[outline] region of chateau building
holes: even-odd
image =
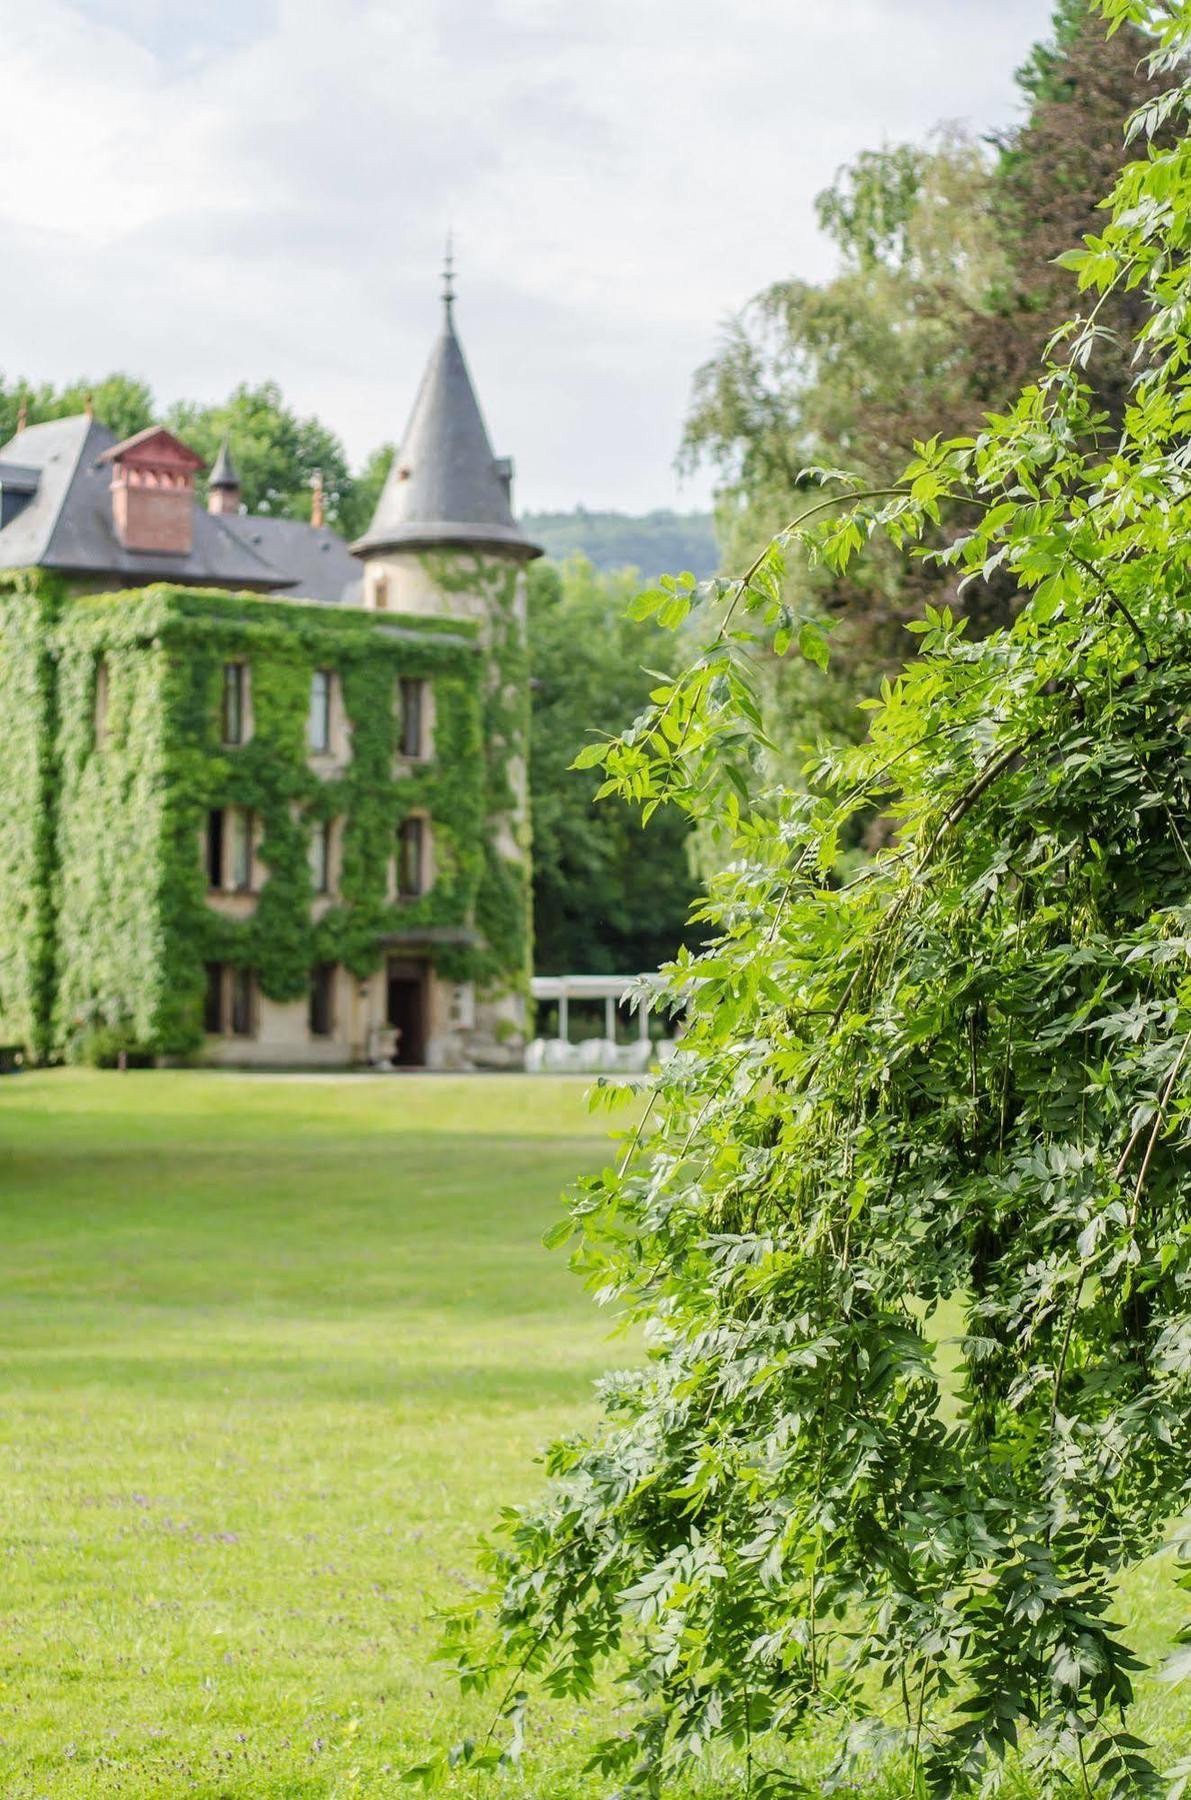
[[[0,450],[0,691],[7,723],[0,861],[0,1041],[46,1060],[97,1046],[168,1060],[295,1065],[504,1066],[521,1058],[530,970],[525,567],[540,552],[521,535],[511,508],[511,464],[494,456],[455,328],[449,280],[441,329],[375,515],[363,539],[350,547],[324,524],[318,491],[310,524],[242,511],[233,442],[224,442],[198,503],[202,459],[170,432],[154,426],[122,442],[89,414],[21,428]]]

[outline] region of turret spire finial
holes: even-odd
[[[455,274],[453,240],[453,233],[449,230],[446,240],[442,279],[442,297],[447,318],[450,320],[455,296]]]

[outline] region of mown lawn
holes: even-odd
[[[566,1183],[605,1156],[606,1119],[587,1114],[581,1084],[570,1080],[241,1076],[213,1073],[97,1074],[58,1072],[0,1080],[0,1170],[4,1271],[0,1292],[0,1793],[7,1800],[166,1795],[302,1800],[399,1793],[406,1764],[488,1721],[483,1705],[465,1706],[432,1660],[434,1607],[457,1596],[471,1576],[470,1547],[501,1505],[533,1491],[535,1450],[588,1415],[594,1376],[630,1351],[614,1340],[559,1256],[539,1247]],[[525,1772],[509,1779],[457,1777],[458,1793],[518,1800],[578,1800],[594,1791],[581,1763],[606,1714],[536,1708]],[[1183,1606],[1161,1562],[1135,1575],[1122,1598],[1140,1649],[1159,1652]],[[1146,1683],[1137,1721],[1174,1751],[1187,1746],[1185,1693]],[[683,1796],[740,1794],[734,1771],[721,1766]],[[891,1778],[870,1794],[904,1794],[904,1778]],[[1034,1791],[1011,1775],[1009,1794]]]
[[[4,1277],[0,1289],[0,1794],[19,1797],[163,1794],[317,1796],[393,1793],[402,1765],[466,1723],[449,1679],[430,1663],[432,1607],[457,1595],[470,1572],[470,1545],[501,1504],[532,1491],[536,1449],[585,1415],[594,1376],[620,1355],[562,1258],[540,1248],[565,1183],[603,1158],[608,1121],[587,1114],[581,1083],[566,1080],[270,1077],[191,1072],[108,1075],[56,1071],[0,1081]],[[588,1722],[575,1713],[541,1719],[531,1767],[503,1792],[569,1796]]]

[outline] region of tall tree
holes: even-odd
[[[1065,0],[1057,11],[1052,41],[1039,49],[1020,75],[1032,102],[1024,123],[1001,137],[998,167],[990,193],[993,226],[1005,251],[1009,279],[991,290],[981,316],[973,322],[967,357],[973,421],[985,408],[997,408],[1028,379],[1049,336],[1067,320],[1075,300],[1073,275],[1059,260],[1065,250],[1104,223],[1099,200],[1110,189],[1123,157],[1120,120],[1157,97],[1162,85],[1149,74],[1146,39],[1127,22],[1106,43],[1101,23],[1083,0]],[[1144,298],[1135,288],[1107,294],[1097,320],[1101,335],[1091,370],[1095,389],[1114,426],[1119,424],[1136,373],[1136,339],[1144,318]]]
[[[48,383],[35,384],[24,380],[9,382],[0,379],[0,443],[5,441],[15,432],[23,407],[28,424],[80,414],[89,403],[97,419],[111,429],[118,438],[129,437],[154,421],[154,398],[147,384],[131,376],[114,373],[96,381],[80,378],[59,389]]]
[[[1138,286],[1148,300],[1137,398],[1107,450],[1099,397],[1082,376],[1098,335],[1087,318],[982,434],[928,445],[880,499],[847,480],[719,597],[660,595],[646,603],[677,626],[690,599],[701,630],[684,667],[624,736],[590,755],[625,798],[675,806],[723,830],[731,852],[704,905],[715,941],[669,984],[691,1026],[616,1164],[581,1184],[563,1229],[594,1289],[648,1328],[649,1363],[605,1384],[599,1425],[552,1448],[546,1494],[504,1521],[485,1558],[492,1589],[455,1619],[456,1662],[470,1688],[495,1679],[512,1751],[521,1740],[526,1678],[586,1699],[609,1662],[627,1709],[593,1765],[621,1794],[660,1795],[683,1763],[731,1746],[753,1800],[793,1800],[827,1764],[828,1793],[880,1772],[879,1791],[943,1797],[989,1791],[998,1763],[1020,1748],[1040,1775],[1039,1791],[1132,1800],[1185,1791],[1191,1761],[1160,1778],[1133,1687],[1142,1663],[1117,1621],[1119,1577],[1163,1546],[1191,1487],[1191,851],[1186,372],[1191,354],[1191,141],[1185,136],[1126,168],[1100,231],[1067,262],[1098,299]],[[951,548],[957,572],[975,585],[1006,565],[1026,597],[1008,625],[973,643],[943,609],[923,619],[923,652],[875,700],[866,744],[825,758],[813,797],[749,780],[765,727],[754,654],[791,641],[779,593],[803,557],[845,570],[872,533],[928,538],[943,503],[963,500],[969,525]],[[1103,0],[1103,10],[1160,32],[1181,121],[1191,116],[1191,0]],[[856,881],[837,881],[841,823],[866,802],[893,810],[899,837]],[[489,1737],[459,1746],[451,1767],[494,1768],[503,1748]],[[814,618],[793,621],[815,651]]]
[[[206,405],[184,401],[175,404],[166,415],[166,423],[211,463],[225,434],[230,437],[234,462],[241,479],[243,502],[248,510],[301,519],[310,517],[312,484],[317,471],[322,474],[328,521],[335,523],[353,484],[344,448],[337,436],[316,417],[301,417],[288,406],[277,383],[268,381],[253,386],[242,382],[222,404]]]
[[[587,730],[611,735],[628,714],[645,706],[658,677],[641,668],[663,669],[674,654],[672,640],[656,627],[644,634],[626,618],[626,608],[639,583],[634,570],[600,575],[584,557],[574,556],[561,566],[536,563],[530,573],[529,630],[533,696],[530,784],[533,807],[535,966],[540,973],[634,973],[655,969],[691,939],[686,916],[694,892],[685,822],[672,814],[642,825],[640,810],[598,808],[593,800],[599,783],[593,773],[570,767]]]
[[[1119,121],[1155,95],[1141,33],[1128,22],[1106,43],[1084,0],[1060,0],[1050,41],[1036,49],[1020,76],[1030,107],[1023,125],[1005,134],[994,157],[956,132],[939,134],[928,147],[895,146],[861,155],[818,201],[819,218],[840,252],[841,272],[823,285],[781,281],[755,298],[727,329],[721,350],[697,375],[682,451],[686,463],[710,462],[721,474],[718,517],[728,563],[740,564],[796,511],[802,469],[844,464],[875,486],[889,480],[918,439],[974,429],[1019,388],[1075,302],[1074,278],[1055,259],[1095,225],[1098,206],[1124,156]],[[836,640],[842,674],[859,681],[881,666],[896,666],[908,648],[901,628],[930,599],[946,599],[982,630],[1004,618],[1013,598],[1003,581],[959,594],[946,566],[876,545],[845,575],[826,570],[812,576],[824,606],[842,621]],[[1108,335],[1096,360],[1097,390],[1112,420],[1120,422],[1141,301],[1131,291],[1107,296],[1098,323]]]

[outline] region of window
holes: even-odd
[[[418,759],[425,755],[426,698],[427,683],[421,679],[400,678],[399,685],[401,754],[407,758]]]
[[[236,967],[231,972],[230,986],[231,990],[230,1025],[231,1036],[250,1037],[254,1035],[255,1005],[255,985],[252,971]]]
[[[334,1032],[334,965],[320,964],[311,971],[309,1003],[309,1029],[312,1036],[329,1038]]]
[[[310,856],[312,887],[315,894],[322,895],[331,893],[333,828],[332,821],[315,821],[311,837]]]
[[[308,749],[317,754],[328,753],[331,747],[331,720],[332,676],[330,671],[317,670],[312,674],[308,728]]]
[[[224,1017],[224,965],[217,963],[209,963],[205,966],[206,984],[204,1003],[204,1029],[206,1033],[215,1035],[222,1034]]]
[[[209,888],[216,889],[223,887],[223,862],[225,815],[222,809],[215,809],[208,812],[207,821],[207,875]]]
[[[252,887],[253,861],[252,848],[253,818],[251,813],[241,808],[230,809],[231,837],[231,858],[230,885],[235,891],[242,892],[250,891]]]
[[[108,739],[109,676],[107,662],[101,658],[96,664],[95,673],[94,712],[94,737],[96,748],[102,749],[106,746]]]
[[[424,893],[426,822],[422,817],[409,817],[401,824],[398,835],[397,872],[397,892],[399,898],[414,898]]]
[[[378,575],[375,580],[373,591],[373,604],[376,609],[387,610],[389,602],[389,590],[387,577],[383,575]]]
[[[253,971],[218,963],[206,964],[206,988],[204,1004],[204,1029],[209,1035],[253,1037],[256,1030],[256,981]]]
[[[225,746],[237,746],[244,743],[246,735],[246,712],[247,670],[243,662],[226,663],[223,668],[222,718],[222,740]]]
[[[253,885],[253,853],[254,815],[241,807],[209,810],[207,817],[206,858],[208,887],[212,889],[250,892]]]

